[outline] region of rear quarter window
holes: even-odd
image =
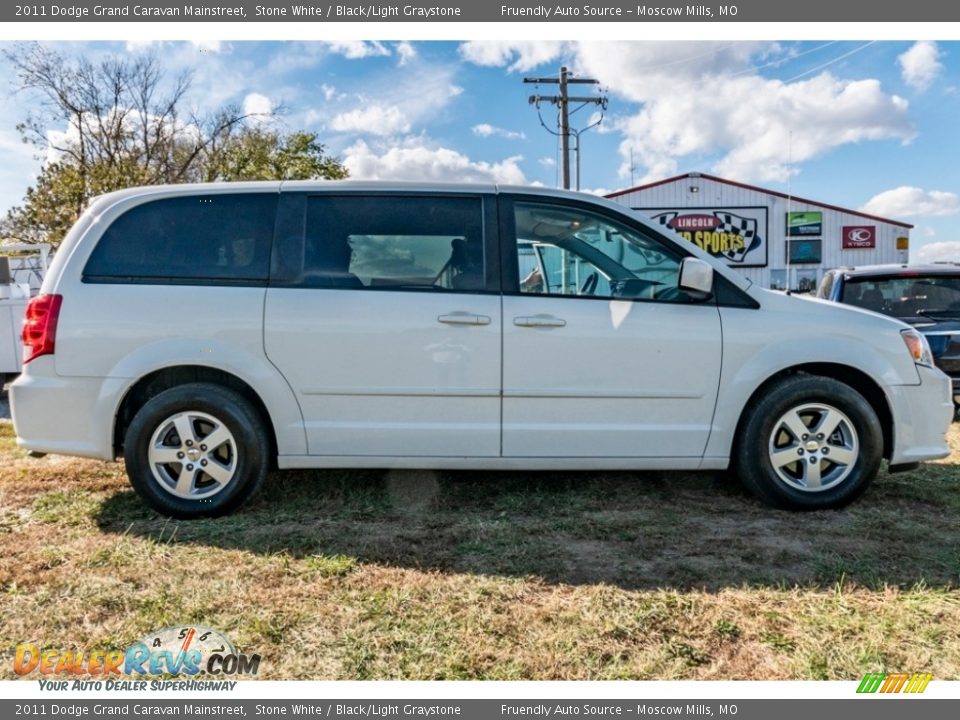
[[[144,203],[131,209],[115,220],[102,236],[88,261],[83,274],[84,282],[199,283],[266,283],[277,205],[277,194],[217,194],[167,198]]]

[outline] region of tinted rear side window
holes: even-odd
[[[192,283],[219,282],[260,283],[266,281],[277,206],[277,194],[234,194],[175,197],[146,203],[131,209],[115,221],[104,233],[89,259],[84,272],[84,280],[90,282],[161,282]]]
[[[481,198],[457,197],[375,196],[317,196],[307,200],[302,284],[309,287],[471,291],[484,289],[483,226]]]

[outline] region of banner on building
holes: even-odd
[[[876,247],[876,226],[842,226],[842,249],[871,249]]]
[[[674,231],[713,256],[725,260],[731,267],[763,267],[767,265],[768,212],[767,207],[728,207],[722,208],[673,209],[669,208],[632,208],[650,217],[655,222]]]
[[[791,264],[809,264],[822,262],[822,243],[820,239],[791,239],[787,241],[787,255]]]
[[[787,235],[790,237],[813,237],[822,235],[822,220],[823,214],[819,211],[801,211],[799,212],[789,212],[786,214],[787,222]]]

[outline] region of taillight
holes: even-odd
[[[22,337],[24,349],[24,364],[28,363],[34,359],[41,356],[54,353],[57,323],[62,301],[62,296],[58,294],[44,294],[31,299],[26,308],[25,317],[22,332]]]

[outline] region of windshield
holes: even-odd
[[[960,275],[913,275],[887,278],[847,278],[843,291],[842,302],[900,318],[913,318],[941,314],[960,314]]]

